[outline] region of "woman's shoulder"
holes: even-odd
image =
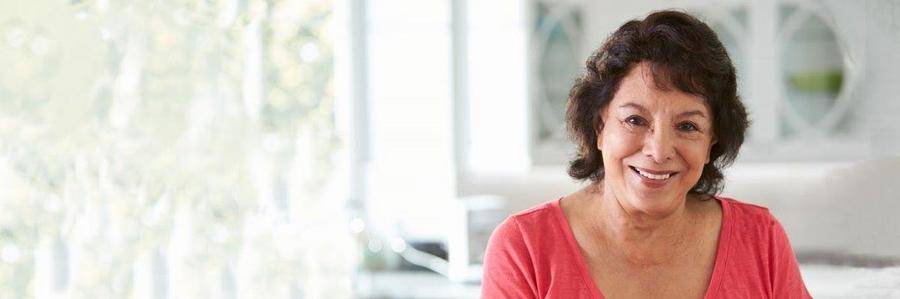
[[[498,226],[498,230],[514,230],[523,233],[533,233],[533,228],[546,227],[555,223],[557,210],[559,207],[559,199],[544,202],[512,214]]]
[[[719,289],[724,298],[740,296],[739,292],[751,292],[760,291],[759,286],[769,285],[765,289],[772,298],[810,298],[801,278],[797,262],[784,228],[765,206],[743,202],[729,198],[717,197],[731,219],[729,226],[724,226],[728,222],[723,222],[724,238],[720,240],[720,252],[726,253],[720,258],[724,265],[732,265],[723,268],[722,281],[727,286]],[[762,292],[755,294],[742,294],[750,297],[764,297]]]
[[[553,292],[568,292],[569,297],[583,290],[580,280],[572,280],[571,277],[578,277],[575,256],[570,249],[571,244],[565,234],[565,230],[561,229],[559,199],[536,205],[508,217],[495,230],[488,244],[484,260],[484,276],[482,286],[483,298],[554,298]]]
[[[770,211],[767,207],[761,205],[743,202],[729,198],[719,198],[724,210],[723,228],[727,233],[726,239],[734,239],[737,243],[725,241],[726,243],[737,244],[743,244],[745,246],[758,248],[759,252],[765,251],[769,247],[771,242],[786,243],[787,239],[786,232],[778,220]]]
[[[538,222],[544,222],[553,220],[555,214],[559,208],[559,199],[555,199],[555,200],[544,202],[515,213],[508,218],[514,218],[517,222],[528,224]]]
[[[777,221],[768,208],[762,205],[745,202],[727,197],[718,196],[717,198],[728,216],[725,218],[730,218],[730,220],[741,223],[745,225],[759,225],[768,226],[773,224]]]
[[[559,204],[559,200],[557,199],[533,206],[511,215],[498,225],[493,234],[495,239],[507,240],[512,239],[518,239],[524,242],[540,240],[540,236],[550,236],[550,233],[556,231],[555,227],[558,223]]]

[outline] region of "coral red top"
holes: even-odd
[[[604,298],[589,272],[588,267],[559,204],[559,199],[532,208],[507,218],[492,234],[485,254],[482,298]],[[705,298],[811,298],[802,280],[797,262],[783,228],[766,208],[726,198],[716,198],[721,204],[723,213],[722,222],[714,267]]]

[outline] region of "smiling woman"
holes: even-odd
[[[601,119],[607,120],[599,134],[596,147],[602,152],[605,175],[604,185],[610,188],[617,197],[623,199],[620,203],[639,212],[654,216],[665,216],[682,205],[685,196],[698,181],[703,171],[703,166],[709,162],[709,152],[714,144],[708,108],[702,97],[672,89],[660,90],[650,72],[652,67],[646,63],[640,63],[629,71],[611,102],[602,110]]]
[[[587,61],[587,72],[570,91],[567,113],[568,130],[578,144],[578,154],[570,164],[569,173],[573,178],[592,182],[582,190],[511,216],[494,231],[486,253],[482,295],[487,298],[710,298],[809,298],[790,245],[781,224],[765,208],[718,196],[723,180],[722,169],[735,160],[748,126],[747,113],[736,92],[735,69],[722,44],[709,26],[689,15],[674,10],[651,13],[646,19],[627,22],[611,35],[604,45]]]

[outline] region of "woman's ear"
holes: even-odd
[[[605,116],[605,110],[606,109],[602,110],[600,115],[595,116],[593,123],[594,132],[596,139],[596,146],[598,150],[602,151],[602,131],[604,127],[603,120]]]
[[[712,148],[717,142],[716,138],[714,137],[711,142],[708,148],[706,161],[705,165],[706,164],[710,163],[711,157],[711,152]]]

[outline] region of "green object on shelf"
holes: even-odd
[[[825,93],[836,94],[839,92],[843,82],[843,71],[839,70],[830,70],[826,71],[804,72],[793,73],[788,75],[788,81],[791,87],[796,90],[802,92],[819,93],[823,92]]]

